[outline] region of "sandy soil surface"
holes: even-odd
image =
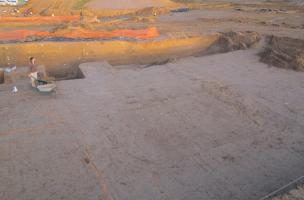
[[[0,23],[1,32],[25,30],[53,33],[59,32],[69,34],[68,30],[82,30],[91,32],[114,33],[120,30],[146,30],[150,27],[155,27],[160,36],[147,40],[117,38],[109,40],[85,41],[81,40],[63,41],[50,37],[49,41],[13,42],[4,40],[0,46],[0,67],[17,65],[18,73],[24,74],[15,78],[19,92],[15,94],[9,93],[13,85],[10,81],[0,84],[0,200],[62,199],[67,200],[139,200],[143,199],[176,200],[258,200],[304,174],[304,73],[276,67],[262,63],[258,54],[268,45],[263,40],[269,35],[274,35],[281,41],[283,36],[304,42],[304,8],[292,3],[261,1],[243,1],[235,0],[233,4],[228,3],[188,4],[189,10],[171,12],[172,7],[139,9],[126,12],[109,9],[92,12],[86,10],[84,1],[69,0],[65,1],[51,0],[47,1],[31,0],[32,4],[21,9],[21,14],[29,9],[35,15],[50,15],[54,13],[56,19],[72,16],[72,21],[58,25],[56,20],[51,24],[36,23],[33,16],[25,19],[33,24],[15,22],[26,18],[11,18],[13,23]],[[39,64],[45,65],[47,70],[58,69],[59,78],[68,79],[79,62],[85,79],[57,81],[57,93],[41,94],[30,88],[23,66],[27,65],[29,56],[35,56]],[[303,64],[302,47],[295,49],[284,42],[274,46],[281,50],[269,54],[285,64],[294,59],[289,50],[297,52],[297,63]],[[232,31],[253,31],[262,39],[258,46],[234,43]],[[111,8],[134,7],[127,1],[121,4],[112,2]],[[150,5],[151,1],[135,1],[139,7]],[[156,6],[169,1],[152,1]],[[253,49],[224,53],[231,50],[246,49]],[[214,52],[218,54],[206,56],[206,52]]]
[[[273,198],[273,200],[303,200],[304,198],[304,186],[299,186],[299,187],[291,191],[287,194],[278,196],[278,197]]]
[[[225,32],[233,30],[236,31],[256,31],[263,35],[269,35],[273,34],[277,36],[283,36],[304,39],[304,20],[303,22],[304,15],[302,11],[290,11],[286,13],[274,12],[261,12],[261,8],[267,8],[267,6],[263,6],[259,8],[243,5],[232,8],[224,9],[209,9],[193,10],[189,12],[181,13],[173,13],[160,16],[157,21],[157,26],[161,32],[163,32],[171,37],[181,37],[218,32]],[[236,8],[242,11],[235,11]]]
[[[173,2],[169,0],[114,0],[110,1],[104,0],[94,0],[89,3],[88,2],[88,7],[92,8],[109,9],[137,9],[149,7],[160,7],[169,6],[173,4]]]
[[[146,68],[136,65],[113,67],[105,63],[89,63],[81,65],[86,79],[57,82],[58,90],[56,94],[42,95],[30,89],[27,80],[19,80],[18,85],[20,92],[15,95],[9,93],[7,84],[0,86],[1,123],[0,140],[1,180],[0,189],[1,199],[74,199],[178,199],[253,200],[261,197],[300,176],[304,174],[304,137],[303,132],[304,117],[303,102],[304,74],[292,71],[267,66],[259,61],[256,50],[247,50],[211,56],[194,58],[190,57],[171,64]]]

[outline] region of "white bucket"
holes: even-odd
[[[56,85],[52,83],[48,83],[50,84],[42,85],[38,85],[37,88],[40,92],[52,92],[56,87]]]

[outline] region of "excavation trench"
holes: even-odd
[[[99,39],[125,38],[132,39],[150,39],[155,38],[159,36],[158,30],[154,27],[148,28],[149,29],[136,30],[120,29],[112,31],[96,30],[90,30],[78,27],[77,28],[65,29],[60,29],[54,32],[45,31],[23,30],[17,30],[0,32],[0,42],[4,43],[8,42],[17,41],[31,41],[56,40],[60,39],[71,40],[94,39],[96,40]]]
[[[260,36],[254,32],[231,32],[227,33],[221,33],[188,38],[165,39],[160,41],[138,41],[134,42],[128,41],[113,41],[71,42],[52,42],[5,44],[0,44],[0,52],[2,56],[0,59],[1,66],[9,66],[13,64],[19,66],[26,66],[28,62],[28,58],[33,56],[37,59],[38,63],[44,65],[49,76],[53,77],[57,80],[75,79],[84,77],[79,68],[79,64],[87,62],[103,61],[106,60],[113,66],[133,64],[149,67],[155,65],[161,65],[183,57],[192,56],[201,56],[210,54],[221,53],[237,50],[250,48],[260,41]]]

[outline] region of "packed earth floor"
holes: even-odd
[[[67,14],[50,9],[56,16],[46,16],[54,21],[50,24],[31,22],[39,16],[25,17],[28,24],[22,22],[4,23],[9,19],[17,20],[7,16],[1,18],[0,59],[1,67],[17,65],[17,75],[12,83],[8,75],[0,75],[0,105],[0,200],[156,200],[258,200],[296,179],[304,175],[304,45],[304,11],[302,1],[287,5],[277,1],[238,1],[199,5],[185,4],[190,9],[178,9],[181,1],[157,0],[157,5],[169,6],[167,8],[115,11],[115,16],[98,16],[97,20],[89,17],[65,22]],[[49,94],[40,93],[30,85],[26,72],[29,56],[35,56],[39,62],[56,81],[57,90]],[[60,1],[42,1],[32,12],[41,12],[45,6]],[[88,4],[88,8],[108,6],[105,2],[94,0]],[[30,34],[23,37],[4,38],[9,33],[18,33],[22,30]],[[69,0],[63,9],[68,10],[75,5]],[[10,93],[13,85],[17,85],[18,93]],[[88,33],[95,33],[97,38],[87,38]],[[302,188],[297,192],[292,192],[291,196],[303,193]],[[61,38],[81,32],[73,38]],[[140,9],[133,5],[127,5],[129,9]],[[1,16],[6,8],[0,6]],[[284,194],[276,198],[285,198]],[[100,38],[99,34],[108,36]],[[145,5],[153,1],[146,1]]]
[[[304,113],[303,107],[304,87],[304,74],[268,66],[260,62],[255,50],[248,50],[196,58],[191,57],[171,64],[146,68],[132,65],[117,69],[106,63],[89,63],[81,65],[85,79],[72,80],[58,82],[58,91],[51,95],[41,95],[29,87],[27,79],[18,82],[19,94],[13,95],[7,92],[8,88],[1,86],[1,138],[0,142],[1,174],[1,199],[92,199],[258,199],[303,174],[304,164],[304,137],[303,133]]]

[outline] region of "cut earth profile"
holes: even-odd
[[[160,35],[158,30],[154,27],[150,28],[137,30],[125,29],[120,29],[111,31],[99,30],[91,30],[80,28],[73,29],[67,30],[62,30],[55,32],[42,31],[26,30],[19,30],[0,32],[0,41],[22,40],[26,40],[28,37],[49,38],[56,38],[79,39],[107,39],[123,37],[123,38],[142,39],[150,39],[158,37]]]

